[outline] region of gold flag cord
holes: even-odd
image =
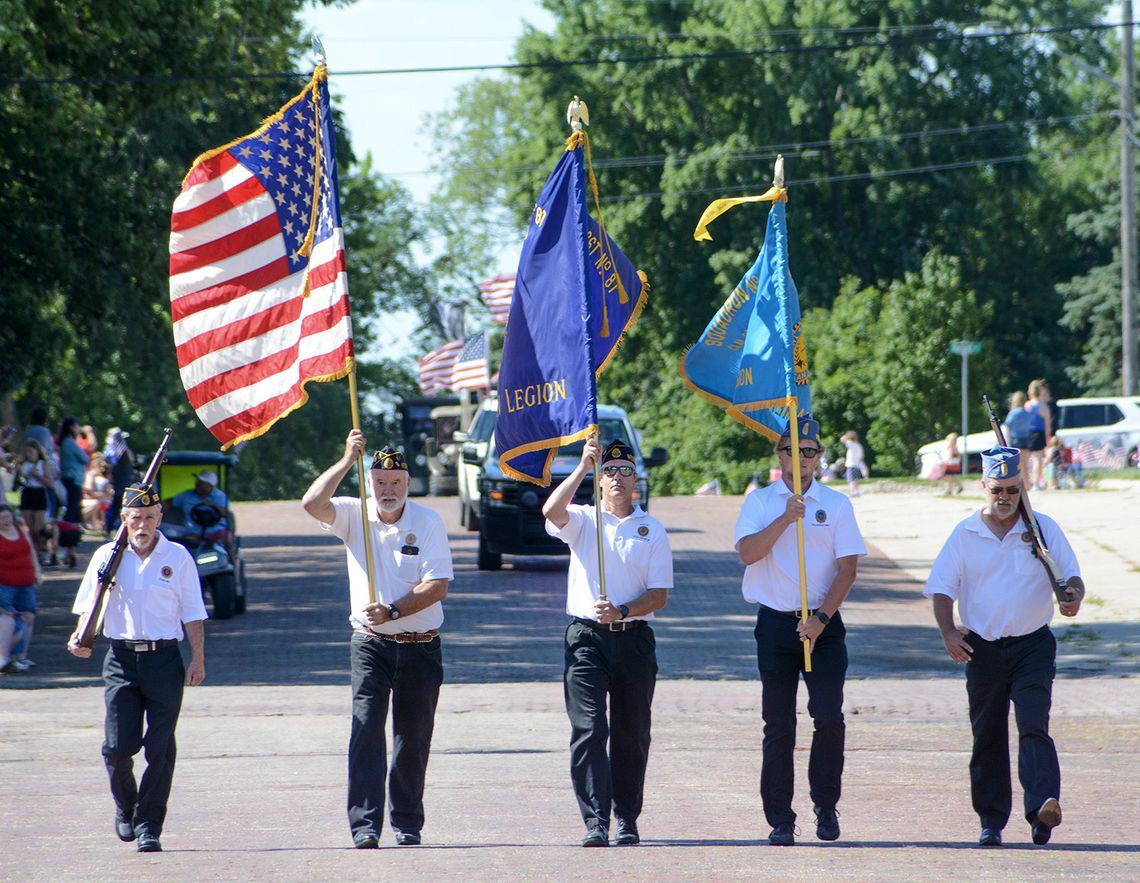
[[[693,235],[694,240],[700,241],[707,240],[711,241],[712,237],[707,228],[710,223],[732,208],[742,204],[760,202],[774,202],[778,201],[787,202],[787,188],[774,184],[765,194],[749,196],[717,199],[707,206],[699,220]]]

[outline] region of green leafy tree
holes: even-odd
[[[472,207],[471,224],[522,224],[566,136],[561,110],[575,93],[590,105],[592,146],[608,230],[636,264],[649,272],[650,306],[600,383],[603,397],[628,406],[654,439],[679,452],[690,448],[685,433],[715,433],[715,458],[746,471],[756,455],[710,410],[693,405],[692,422],[678,422],[676,367],[682,348],[694,340],[755,256],[763,234],[764,209],[742,208],[715,223],[712,246],[691,243],[692,225],[714,196],[764,190],[777,152],[788,156],[790,253],[804,311],[830,310],[843,292],[929,286],[949,297],[941,259],[957,258],[955,291],[972,291],[976,310],[991,309],[1002,321],[975,329],[994,357],[988,368],[1001,388],[1078,360],[1080,346],[1060,323],[1063,295],[1054,285],[1091,267],[1091,255],[1053,222],[1059,204],[1088,208],[1088,188],[1056,175],[1058,152],[1087,146],[1092,123],[1082,128],[1076,114],[1105,115],[1098,96],[1080,88],[1039,38],[973,38],[952,22],[978,14],[955,3],[903,0],[883,6],[824,0],[730,0],[684,3],[549,0],[558,23],[552,33],[529,32],[516,45],[517,60],[534,66],[512,71],[507,81],[483,81],[463,90],[455,109],[436,122],[447,197]],[[910,467],[907,454],[955,411],[956,394],[921,419],[876,414],[872,403],[856,402],[881,386],[816,333],[809,321],[805,326],[820,402],[829,424],[879,426],[870,439],[884,465]],[[957,307],[923,302],[927,307],[882,370],[922,383],[938,374],[946,328],[926,319]],[[991,2],[984,15],[1022,28],[1089,23],[1102,11],[1100,2]],[[1103,32],[1082,30],[1051,37],[1096,64],[1110,48]],[[660,471],[662,490],[687,490],[697,478],[679,464]],[[836,328],[851,338],[853,317],[840,313]],[[566,58],[611,63],[562,66]],[[850,383],[827,376],[834,366]],[[930,392],[950,395],[945,383]]]

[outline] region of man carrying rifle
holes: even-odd
[[[1015,448],[997,447],[983,452],[983,484],[988,504],[957,525],[935,560],[923,594],[932,598],[934,615],[950,658],[966,665],[966,685],[974,741],[970,765],[972,803],[981,820],[980,846],[1000,846],[1012,805],[1008,740],[1009,704],[1013,701],[1019,734],[1018,771],[1024,794],[1024,812],[1034,844],[1046,844],[1061,821],[1059,763],[1055,745],[1048,732],[1057,643],[1050,629],[1055,591],[1062,616],[1076,616],[1086,592],[1074,553],[1057,523],[1043,514],[1035,517],[1040,536],[1033,530],[1020,471],[1020,452]],[[1043,555],[1048,553],[1061,578],[1057,587],[1043,563]],[[957,600],[961,627],[954,624],[953,605]]]
[[[158,530],[162,517],[160,497],[144,484],[128,485],[121,499],[127,542],[106,601],[103,632],[112,642],[103,663],[106,712],[103,754],[116,807],[114,831],[122,841],[138,840],[138,852],[158,852],[176,758],[175,730],[180,710],[184,685],[197,686],[205,679],[203,621],[207,618],[195,563],[185,548],[166,539]],[[100,571],[116,554],[115,542],[103,545],[95,552],[79,589],[73,611],[82,617],[90,611],[99,594]],[[74,656],[91,657],[92,649],[82,643],[79,627],[69,640],[68,649]],[[133,756],[144,749],[147,767],[138,785],[133,772]],[[191,647],[191,662],[185,667],[179,646],[184,627]]]

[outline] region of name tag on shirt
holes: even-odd
[[[406,545],[401,547],[400,552],[403,555],[407,555],[411,556],[418,555],[420,550],[418,546]]]

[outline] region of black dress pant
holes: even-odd
[[[175,729],[180,712],[186,669],[176,641],[155,650],[138,652],[112,644],[104,660],[103,671],[106,709],[104,742],[102,752],[110,780],[110,788],[118,810],[124,819],[132,819],[137,832],[161,835],[176,761]],[[147,765],[138,786],[133,771],[133,756],[143,749]]]
[[[816,806],[834,809],[840,798],[844,761],[845,725],[842,710],[843,690],[848,662],[843,621],[839,613],[834,614],[817,640],[811,657],[812,672],[804,672],[804,649],[797,633],[798,617],[760,606],[755,631],[758,665],[762,682],[763,754],[760,788],[763,807],[768,824],[794,823],[796,814],[792,808],[794,788],[794,753],[796,733],[796,704],[800,672],[808,689],[808,712],[815,722],[808,769],[810,796]]]
[[[634,822],[642,811],[644,782],[650,745],[651,709],[657,672],[654,632],[649,624],[618,632],[599,629],[578,621],[570,622],[565,635],[564,695],[567,713],[571,724],[570,756],[572,785],[586,826],[599,824],[608,829],[612,812],[619,818]],[[607,697],[610,705],[607,719]]]
[[[351,674],[353,693],[353,716],[348,754],[348,818],[353,835],[364,832],[378,835],[382,830],[386,776],[388,781],[389,817],[394,831],[419,834],[424,822],[423,795],[439,691],[444,678],[440,637],[424,643],[398,643],[354,632],[351,641]],[[393,734],[391,769],[387,768],[385,728],[390,704],[392,708]]]
[[[973,748],[970,765],[972,803],[982,826],[1003,830],[1011,814],[1012,798],[1008,735],[1009,706],[1012,699],[1018,731],[1018,773],[1024,796],[1025,818],[1032,823],[1036,812],[1047,798],[1060,798],[1060,769],[1055,745],[1048,732],[1052,685],[1055,675],[1056,639],[1047,625],[1027,635],[987,641],[972,633],[965,638],[974,651],[966,667],[966,681],[973,738]]]

